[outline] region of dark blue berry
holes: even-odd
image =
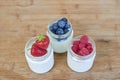
[[[62,18],[61,20],[67,23],[67,19],[66,18]]]
[[[54,30],[57,30],[58,26],[57,23],[54,23],[52,26]]]
[[[71,27],[69,23],[68,22],[65,26],[66,30],[67,29]]]
[[[55,33],[55,29],[54,31],[53,26],[50,26],[49,28],[52,33]]]
[[[52,33],[56,34],[55,30],[51,30]]]
[[[69,30],[68,29],[64,29],[64,33],[67,33]]]
[[[53,29],[53,27],[51,26],[49,28],[51,32]]]
[[[58,28],[56,31],[57,36],[58,35],[60,35],[64,34],[64,32],[62,28]]]
[[[66,24],[66,22],[62,20],[59,20],[58,23],[59,28],[64,28]]]

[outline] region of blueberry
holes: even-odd
[[[66,30],[67,29],[71,27],[69,23],[68,22],[65,26]]]
[[[64,33],[67,33],[69,30],[68,29],[64,29]]]
[[[67,19],[66,18],[62,18],[61,20],[67,23]]]
[[[51,32],[55,33],[55,29],[54,31],[53,26],[50,26],[49,28]]]
[[[52,33],[56,34],[55,30],[51,30]]]
[[[54,23],[52,26],[54,30],[57,30],[58,26],[57,23]]]
[[[64,32],[62,28],[58,28],[56,31],[56,34],[60,35],[64,34]]]
[[[53,27],[51,26],[49,28],[51,32],[53,29]]]
[[[66,24],[66,22],[62,20],[59,20],[58,23],[59,28],[64,28]]]

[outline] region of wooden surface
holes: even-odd
[[[57,0],[24,0],[0,0],[0,80],[120,80],[120,0]],[[53,19],[59,18],[61,17],[68,17],[71,22],[73,26],[74,30],[74,36],[77,36],[83,34],[87,34],[92,37],[95,41],[97,46],[97,54],[94,65],[90,71],[82,73],[78,73],[74,72],[67,66],[66,61],[66,53],[64,54],[58,55],[60,54],[55,54],[55,64],[51,71],[42,75],[34,73],[29,69],[24,55],[24,48],[26,41],[30,39],[32,37],[40,34],[41,33],[46,33],[47,26],[49,22]]]

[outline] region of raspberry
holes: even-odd
[[[88,39],[87,35],[85,35],[81,37],[80,40],[81,43],[88,43]]]
[[[81,37],[80,40],[77,40],[73,42],[72,50],[77,54],[81,56],[85,56],[88,55],[93,51],[92,44],[88,42],[88,37],[85,35]]]
[[[92,44],[91,43],[87,43],[86,46],[92,46]]]
[[[80,51],[81,56],[84,55],[82,56],[87,55],[89,54],[89,53],[88,49],[84,48],[83,47]]]
[[[78,52],[78,55],[82,56],[86,56],[85,55],[80,49]]]
[[[73,45],[79,45],[80,43],[80,41],[75,41],[74,40]]]
[[[93,50],[92,46],[87,46],[87,48],[90,54]]]
[[[85,47],[86,44],[82,43],[79,44],[79,49],[83,49],[81,48]]]
[[[77,45],[73,45],[72,48],[72,49],[76,54],[78,50],[78,46]]]

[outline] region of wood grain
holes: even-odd
[[[120,80],[120,47],[120,0],[78,0],[72,1],[74,0],[49,0],[51,1],[43,0],[0,0],[0,52],[1,50],[0,57],[0,80]],[[66,53],[64,54],[55,54],[55,64],[53,68],[50,72],[43,74],[37,74],[32,72],[29,68],[24,55],[24,48],[26,41],[32,37],[40,34],[41,33],[46,33],[47,26],[49,22],[53,19],[59,18],[62,17],[67,17],[71,22],[73,26],[74,32],[74,36],[77,36],[83,34],[87,34],[92,37],[95,41],[97,46],[97,54],[94,65],[90,71],[82,73],[78,73],[74,72],[67,66],[66,61]]]

